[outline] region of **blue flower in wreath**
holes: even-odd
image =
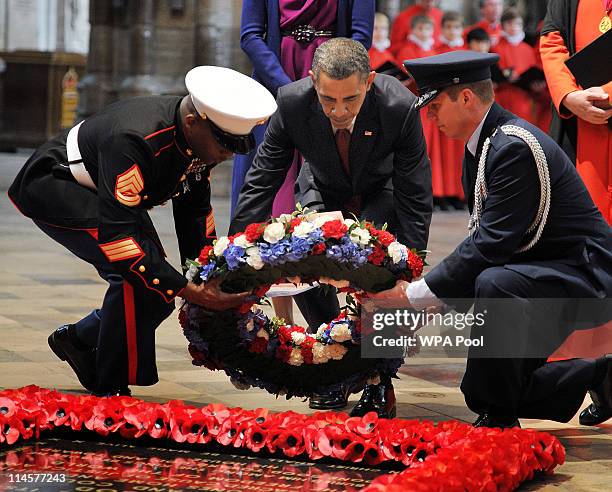
[[[211,273],[212,273],[216,266],[216,262],[214,261],[210,261],[209,263],[203,266],[201,271],[200,273],[200,277],[202,281],[207,282]]]
[[[333,245],[328,247],[325,253],[328,258],[335,260],[339,262],[344,263],[347,261],[344,257],[344,252],[341,245]]]
[[[227,262],[229,270],[235,270],[239,268],[243,264],[247,261],[244,256],[245,249],[241,247],[237,246],[231,243],[226,249],[223,254]]]
[[[290,251],[291,245],[290,240],[286,239],[283,239],[276,243],[268,245],[264,243],[260,244],[260,256],[263,262],[272,266],[280,264],[284,264],[287,260],[286,254]]]
[[[290,249],[287,253],[287,260],[292,262],[296,262],[301,260],[307,256],[311,248],[308,239],[292,236],[291,241]]]
[[[321,229],[317,228],[316,228],[310,232],[307,238],[308,241],[311,246],[319,242],[323,242],[324,240],[323,234]]]

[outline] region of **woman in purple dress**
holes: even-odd
[[[368,49],[371,45],[375,8],[375,0],[244,0],[241,23],[241,48],[249,56],[254,68],[253,77],[264,85],[275,97],[279,87],[307,76],[317,47],[332,37],[348,37],[360,42]],[[295,209],[294,186],[300,167],[301,158],[297,152],[284,182],[275,199],[273,206],[273,216],[285,213],[290,213]],[[235,206],[247,172],[255,155],[254,151],[247,155],[237,155],[234,160],[232,183],[231,214],[233,218]],[[276,297],[274,304],[277,315],[289,323],[293,321],[290,299],[283,301]],[[255,134],[257,146],[262,142],[266,127],[259,125]]]

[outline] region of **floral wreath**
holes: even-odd
[[[264,408],[250,410],[213,404],[200,408],[175,400],[162,404],[121,396],[106,398],[62,393],[34,386],[0,391],[0,452],[20,441],[69,432],[78,433],[79,438],[88,436],[117,437],[145,445],[154,442],[185,445],[234,453],[240,449],[266,457],[307,459],[315,462],[323,459],[374,466],[384,465],[406,467],[397,474],[383,474],[362,490],[369,492],[417,490],[422,492],[471,491],[510,491],[541,473],[550,474],[565,458],[565,450],[557,438],[545,432],[520,428],[506,429],[477,428],[455,421],[440,422],[394,419],[379,419],[373,411],[363,417],[349,417],[346,413],[322,412],[306,415],[288,411],[275,414]],[[112,462],[96,461],[86,473],[80,460],[74,469],[58,468],[53,459],[43,459],[39,466],[44,470],[72,472],[76,475],[87,473],[107,479]],[[175,488],[189,487],[189,474],[168,477]],[[141,477],[160,478],[158,466],[148,470],[137,464]],[[33,461],[36,457],[28,456],[28,471],[38,471]]]
[[[364,291],[375,292],[393,287],[398,279],[410,281],[421,275],[424,263],[419,254],[396,241],[395,237],[383,227],[379,230],[371,222],[337,218],[332,214],[314,214],[298,207],[298,211],[261,223],[250,224],[244,231],[232,236],[218,238],[212,246],[205,246],[196,262],[188,262],[188,280],[199,283],[221,278],[222,289],[228,292],[253,291],[246,303],[237,310],[211,312],[198,305],[184,303],[178,318],[188,341],[193,364],[226,372],[236,387],[247,390],[251,386],[263,388],[271,393],[292,396],[309,396],[347,386],[358,392],[368,378],[383,374],[394,374],[402,363],[402,359],[361,359],[361,343],[360,302]],[[285,280],[296,283],[320,283],[347,293],[347,304],[336,319],[320,326],[315,333],[308,333],[305,327],[285,324],[283,319],[269,319],[257,305],[262,303],[265,295],[272,285]]]

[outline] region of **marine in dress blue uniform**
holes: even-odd
[[[49,337],[49,344],[56,354],[71,365],[84,387],[98,394],[128,393],[128,385],[152,385],[158,381],[155,357],[155,329],[174,309],[177,296],[217,309],[240,303],[243,296],[226,294],[215,287],[196,287],[166,261],[163,248],[148,213],[152,207],[171,201],[182,263],[187,258],[197,258],[202,247],[213,242],[215,235],[214,215],[210,202],[210,169],[236,152],[245,153],[254,148],[253,127],[264,122],[277,109],[273,97],[257,82],[232,70],[219,67],[196,67],[186,75],[187,96],[153,96],[121,101],[111,105],[40,147],[26,163],[9,189],[9,196],[21,212],[32,219],[48,235],[80,258],[93,265],[109,286],[101,306],[75,324],[62,326]]]
[[[490,66],[497,61],[497,55],[459,51],[405,62],[406,68],[416,80],[420,93],[415,108],[428,105],[428,115],[450,136],[467,141],[463,166],[463,184],[472,217],[470,234],[456,249],[421,280],[411,284],[401,283],[379,297],[405,297],[417,309],[456,303],[455,299],[474,299],[474,312],[484,312],[492,299],[509,298],[529,302],[536,298],[563,299],[570,307],[577,298],[600,300],[605,310],[612,292],[612,231],[595,206],[573,165],[558,145],[537,128],[495,104],[490,83]],[[547,363],[547,358],[561,342],[555,320],[541,315],[530,318],[517,310],[496,316],[489,313],[484,326],[472,329],[472,337],[485,333],[489,340],[505,340],[509,351],[499,357],[483,357],[476,348],[470,349],[466,371],[461,385],[468,407],[479,415],[476,426],[508,427],[518,425],[518,417],[567,421],[578,411],[588,389],[595,403],[589,407],[599,418],[581,415],[581,422],[592,425],[612,416],[612,358],[574,359]],[[521,335],[543,335],[538,338],[550,341],[539,349],[549,351],[538,356],[520,356],[521,350],[513,336],[521,328]],[[543,150],[537,161],[546,163],[546,180],[539,173],[532,146]],[[549,182],[550,193],[541,193],[541,184]],[[533,136],[531,144],[526,143],[521,135]],[[476,87],[490,89],[480,96]],[[543,195],[549,204],[541,208]]]

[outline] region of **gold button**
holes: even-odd
[[[139,267],[139,271],[141,272],[145,272],[146,268],[144,265],[142,265]]]
[[[166,291],[168,295],[171,295],[175,292],[174,291],[170,289]]]
[[[142,197],[144,200],[148,200],[148,195],[145,195]]]
[[[152,281],[154,285],[158,285],[160,283],[159,279],[155,278],[156,279],[152,279],[154,280]]]

